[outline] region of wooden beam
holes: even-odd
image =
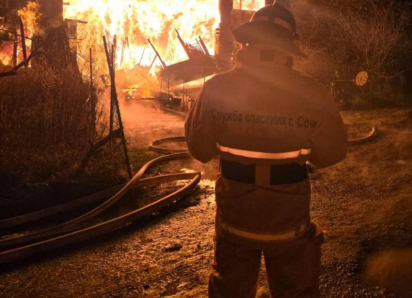
[[[233,0],[219,0],[219,9],[221,18],[218,44],[217,53],[217,58],[219,65],[223,68],[229,68],[233,65],[231,59],[233,54],[234,44],[234,39],[232,33],[231,34],[232,28],[232,20],[233,4]]]

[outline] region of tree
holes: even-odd
[[[410,55],[412,47],[407,32],[411,22],[410,6],[395,0],[344,0],[331,1],[297,0],[290,5],[295,14],[302,38],[301,44],[308,54],[310,58],[304,65],[306,72],[316,76],[321,76],[323,81],[327,81],[325,77],[344,79],[352,79],[358,71],[365,70],[370,74],[372,85],[373,96],[382,98],[384,77],[399,72],[402,68],[405,55]]]

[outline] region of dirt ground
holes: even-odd
[[[0,297],[173,297],[207,297],[207,282],[213,255],[214,216],[216,208],[214,195],[213,180],[217,173],[217,159],[206,165],[193,161],[184,160],[157,167],[150,174],[189,170],[202,170],[203,179],[195,193],[172,207],[157,213],[144,221],[136,222],[97,239],[5,266],[0,269]],[[323,246],[321,285],[322,297],[331,298],[379,297],[396,298],[401,297],[389,291],[364,282],[362,276],[366,258],[376,252],[387,249],[412,247],[412,115],[410,111],[398,109],[382,109],[371,111],[346,111],[342,113],[351,138],[367,134],[372,124],[379,127],[379,136],[371,142],[351,147],[345,161],[329,169],[317,170],[310,174],[313,192],[311,209],[313,218],[325,231],[325,242]],[[135,170],[155,154],[145,150],[150,142],[161,137],[183,135],[183,120],[179,117],[161,112],[149,104],[144,106],[133,104],[124,109],[125,127],[131,149],[131,157]],[[270,297],[263,267],[257,297]]]

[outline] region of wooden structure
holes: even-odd
[[[224,69],[230,69],[232,66],[234,47],[234,39],[232,33],[232,20],[233,4],[233,0],[219,0],[219,8],[221,19],[220,25],[216,32],[216,44],[215,53],[217,62],[220,67]]]
[[[184,41],[176,29],[177,36],[189,59],[185,61],[179,62],[168,66],[162,62],[163,68],[159,75],[160,79],[167,84],[168,88],[188,82],[200,79],[213,74],[218,70],[206,46],[201,37],[196,40],[196,44],[190,44]],[[160,57],[158,58],[162,61]]]

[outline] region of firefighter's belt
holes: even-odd
[[[298,183],[308,178],[307,165],[300,165],[296,163],[287,163],[289,164],[268,165],[267,170],[267,180],[269,185],[277,185]],[[221,158],[221,173],[224,178],[243,183],[260,185],[260,181],[256,180],[257,168],[260,166],[256,164],[245,165],[241,163]]]

